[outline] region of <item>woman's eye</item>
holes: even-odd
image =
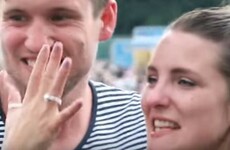
[[[185,79],[180,79],[178,83],[180,85],[188,87],[192,87],[196,85],[195,82],[194,82],[191,80],[187,79],[183,78]]]
[[[153,76],[148,76],[147,78],[147,82],[150,84],[155,84],[157,81],[157,77]]]

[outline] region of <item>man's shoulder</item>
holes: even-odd
[[[124,93],[131,94],[135,94],[140,96],[139,92],[138,94],[137,91],[126,90],[124,89],[118,88],[114,86],[106,84],[101,82],[93,81],[92,80],[90,81],[93,86],[98,90],[101,91],[105,91],[103,90],[107,91],[105,90],[118,91]]]
[[[97,108],[100,110],[119,111],[127,111],[140,110],[140,114],[141,112],[141,95],[134,91],[130,91],[124,90],[98,82],[92,82],[93,85],[95,90],[94,95],[97,104]]]
[[[137,92],[124,90],[99,82],[92,81],[91,86],[95,91],[95,99],[97,104],[95,114],[95,122],[92,127],[92,132],[88,138],[87,142],[84,144],[83,149],[146,149],[146,131],[144,117],[141,107],[140,102],[140,96]]]
[[[95,89],[96,92],[99,97],[115,97],[126,98],[130,99],[130,98],[134,99],[139,100],[141,99],[141,95],[135,91],[126,90],[119,88],[109,85],[106,84],[101,82],[91,81],[91,83]]]

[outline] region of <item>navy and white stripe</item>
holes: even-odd
[[[102,83],[96,82],[91,82],[91,87],[94,88],[94,101],[95,99],[94,108],[96,109],[95,114],[93,114],[95,122],[92,122],[92,131],[91,131],[81,147],[77,147],[80,149],[84,149],[89,150],[87,149],[98,150],[142,150],[146,149],[146,134],[144,118],[141,107],[140,102],[140,95],[134,92],[126,91],[109,86]]]
[[[0,114],[1,114],[0,117],[0,150],[2,149],[3,141],[5,128],[4,121],[2,120],[4,120],[1,113]]]

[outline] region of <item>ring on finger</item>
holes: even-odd
[[[45,101],[48,102],[50,101],[55,102],[59,105],[63,104],[62,103],[62,100],[58,97],[51,95],[47,93],[46,93],[43,98],[44,98]]]
[[[9,103],[8,105],[8,109],[21,108],[22,107],[22,103]]]

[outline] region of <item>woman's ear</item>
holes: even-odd
[[[99,40],[102,41],[106,40],[112,37],[114,31],[116,26],[117,18],[117,4],[115,0],[109,0],[107,4],[103,10],[101,17],[102,22],[101,33],[100,31],[100,36]]]

